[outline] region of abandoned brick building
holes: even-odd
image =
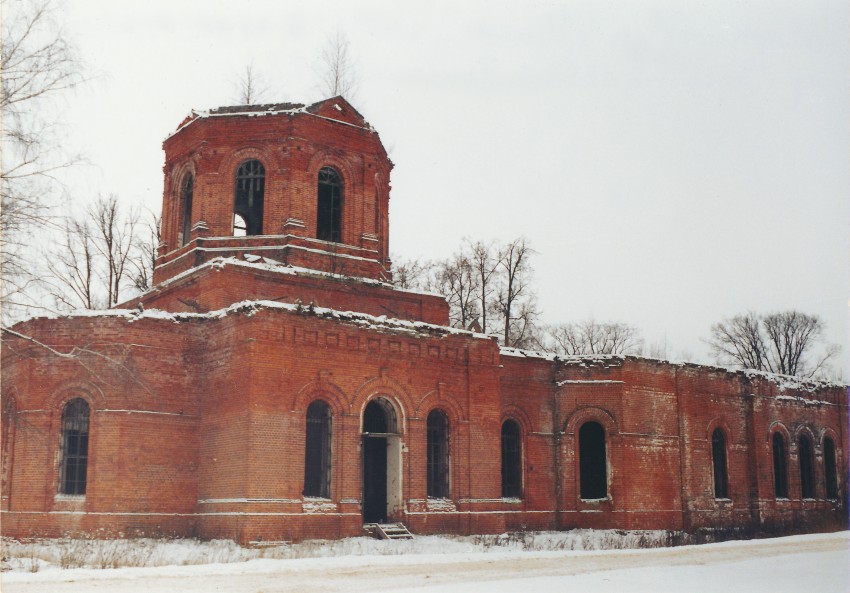
[[[488,533],[510,530],[596,528],[785,532],[845,527],[846,507],[848,401],[845,387],[749,372],[625,356],[559,357],[504,348],[491,336],[448,328],[448,306],[440,296],[394,288],[390,282],[388,213],[391,164],[375,130],[340,97],[310,105],[286,104],[222,108],[190,115],[166,141],[162,238],[152,290],[118,309],[26,320],[4,335],[2,358],[2,532],[10,536],[193,536],[251,541],[341,537],[361,534],[365,522],[402,521],[415,533]]]

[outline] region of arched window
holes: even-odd
[[[838,499],[837,478],[836,453],[833,439],[830,437],[825,437],[823,443],[823,455],[825,484],[826,495],[828,499]]]
[[[318,180],[317,238],[326,241],[341,242],[342,179],[338,172],[330,167],[324,167],[319,171]]]
[[[447,416],[440,410],[432,410],[427,417],[427,497],[432,498],[449,498],[449,433]]]
[[[814,498],[814,471],[813,454],[811,441],[807,435],[801,434],[799,438],[798,447],[799,463],[800,467],[801,493],[801,498]]]
[[[192,224],[192,219],[193,183],[193,175],[187,174],[184,180],[181,192],[182,206],[182,215],[183,219],[182,230],[181,245],[185,245],[189,243]]]
[[[89,405],[83,398],[77,398],[68,402],[62,412],[61,457],[59,490],[61,494],[73,495],[81,495],[86,494],[89,426]]]
[[[237,171],[235,182],[234,214],[233,231],[234,236],[249,236],[262,234],[263,228],[264,176],[265,178],[264,168],[261,162],[257,160],[249,160],[242,163]]]
[[[304,477],[304,496],[330,498],[331,468],[331,423],[332,417],[330,408],[327,403],[317,400],[310,404],[307,410]]]
[[[520,498],[522,486],[521,475],[521,451],[520,428],[516,421],[509,419],[503,423],[501,430],[501,462],[502,498]]]
[[[582,499],[602,499],[607,497],[607,462],[605,432],[601,424],[594,422],[587,422],[579,429],[579,461],[580,483],[580,495]]]
[[[712,456],[715,498],[722,499],[729,498],[727,462],[726,441],[725,435],[722,429],[716,428],[712,434]]]
[[[773,459],[775,494],[775,498],[788,498],[787,461],[786,442],[784,436],[779,432],[774,432],[772,439]]]

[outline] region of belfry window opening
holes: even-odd
[[[242,163],[237,171],[235,181],[233,231],[233,235],[238,237],[243,236],[261,235],[263,231],[263,211],[265,172],[262,163],[257,160],[249,160]]]
[[[331,167],[324,167],[319,171],[318,178],[317,239],[333,242],[341,242],[342,205],[342,194],[343,184],[339,173]]]
[[[193,187],[194,183],[192,173],[186,175],[182,188],[181,195],[183,210],[182,215],[183,219],[182,223],[182,234],[180,244],[184,246],[189,243],[192,224],[192,213]]]

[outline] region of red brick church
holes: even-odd
[[[450,328],[446,301],[437,295],[393,288],[390,271],[388,210],[392,164],[374,128],[339,96],[319,103],[229,107],[192,113],[165,142],[162,239],[152,290],[118,309],[27,320],[3,333],[2,368],[2,534],[8,536],[192,536],[257,542],[361,535],[364,523],[399,521],[415,533],[478,533],[579,528],[660,529],[692,532],[769,533],[846,528],[848,399],[846,388],[766,374],[624,356],[561,357],[504,348],[491,336]]]

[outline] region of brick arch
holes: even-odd
[[[77,397],[81,397],[89,403],[92,414],[99,409],[106,409],[107,399],[99,387],[92,383],[88,382],[73,383],[66,384],[49,396],[47,403],[49,408],[60,413],[67,402]]]
[[[521,434],[523,437],[531,432],[531,426],[532,424],[528,415],[523,409],[515,405],[509,405],[502,408],[500,415],[499,428],[503,426],[506,420],[515,420],[519,425],[521,430]]]
[[[304,385],[293,397],[291,409],[292,412],[306,413],[307,407],[315,400],[320,399],[326,402],[330,407],[334,416],[344,414],[350,407],[348,399],[344,392],[335,384],[320,376],[320,377]]]
[[[595,421],[602,425],[605,430],[606,436],[610,438],[612,436],[618,434],[618,429],[617,424],[612,414],[603,408],[590,406],[577,409],[566,421],[563,426],[563,434],[575,434],[580,426],[589,421]]]
[[[362,421],[363,411],[368,403],[374,399],[381,397],[385,398],[393,404],[398,414],[398,424],[399,434],[406,434],[406,425],[412,408],[410,395],[401,384],[383,375],[367,380],[355,393],[349,405],[349,413],[356,414],[359,419],[359,430],[362,430]]]
[[[347,201],[349,197],[346,192],[347,189],[355,187],[360,184],[356,183],[357,177],[352,169],[345,159],[341,158],[329,150],[317,150],[310,158],[305,169],[311,182],[317,181],[319,171],[324,167],[331,167],[337,170],[340,174],[343,180],[343,202]]]
[[[787,427],[780,421],[775,421],[770,424],[768,429],[766,437],[769,445],[772,445],[773,434],[777,432],[781,433],[784,437],[789,445],[793,440],[789,431]]]
[[[466,418],[462,407],[452,395],[444,390],[439,388],[429,392],[422,397],[415,408],[414,415],[419,418],[426,418],[428,413],[434,409],[440,408],[447,412],[450,419],[454,418],[458,422],[465,421]]]
[[[832,439],[835,448],[836,454],[837,457],[840,449],[839,445],[840,441],[836,431],[829,427],[823,427],[819,432],[819,439],[813,442],[818,444],[822,451],[824,442],[827,437]]]
[[[708,442],[711,442],[713,433],[714,433],[715,429],[719,428],[723,431],[727,449],[732,445],[732,432],[727,422],[721,417],[716,417],[711,420],[707,426],[705,435]]]
[[[266,178],[266,193],[268,193],[268,186],[271,177],[276,177],[281,169],[281,164],[279,159],[275,152],[262,147],[252,146],[248,146],[234,150],[223,159],[222,165],[219,170],[222,174],[234,179],[240,165],[245,161],[255,159],[260,161],[264,166]]]
[[[794,437],[792,441],[796,450],[800,437],[804,434],[808,436],[812,445],[812,454],[815,455],[820,446],[822,441],[816,438],[814,431],[808,425],[800,424],[794,431]]]

